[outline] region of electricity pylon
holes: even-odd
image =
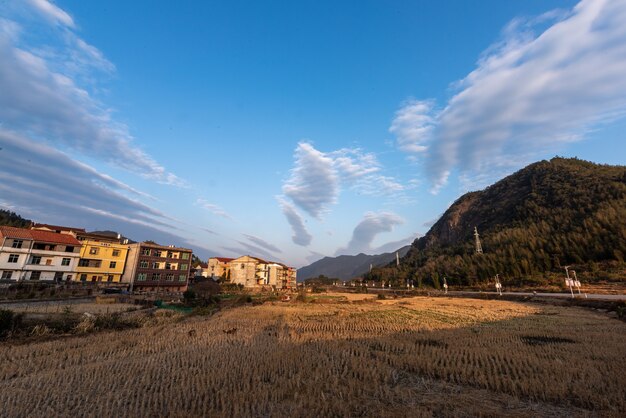
[[[477,227],[475,227],[474,230],[475,242],[475,246],[476,246],[475,250],[477,254],[481,254],[483,253],[482,246],[480,241],[479,234],[477,230]]]

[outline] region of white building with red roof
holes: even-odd
[[[33,230],[4,226],[0,226],[0,280],[23,280],[64,281],[71,280],[75,274],[80,255],[81,243],[73,236],[66,233],[60,233],[44,230]]]

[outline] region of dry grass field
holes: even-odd
[[[585,309],[527,305],[513,302],[419,297],[411,299],[354,301],[338,303],[269,303],[224,310],[209,318],[198,317],[152,327],[60,339],[26,345],[0,345],[0,415],[13,417],[52,416],[142,417],[165,416],[313,416],[318,417],[341,416],[626,416],[626,324]]]
[[[6,306],[14,312],[33,313],[60,313],[65,312],[80,313],[103,314],[125,312],[135,310],[139,308],[139,306],[130,304],[120,303],[109,303],[105,304],[91,303],[75,303],[69,304],[61,302],[56,303],[52,302],[47,304],[38,304],[16,303]]]

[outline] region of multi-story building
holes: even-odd
[[[122,277],[122,282],[129,283],[134,291],[148,291],[181,292],[187,289],[191,266],[192,250],[171,246],[164,246],[148,241],[139,243],[130,244],[127,259],[126,268]]]
[[[28,280],[67,281],[74,277],[80,254],[81,243],[72,235],[40,230],[33,230],[4,226],[0,226],[0,239],[1,243],[0,252],[0,278],[7,280]]]
[[[246,255],[229,261],[230,267],[230,282],[236,284],[240,284],[247,287],[270,286],[277,289],[296,288],[296,269],[287,266],[281,263],[273,262],[269,262],[259,258]]]
[[[209,259],[207,265],[207,277],[213,278],[214,280],[221,277],[226,280],[230,279],[229,275],[230,273],[230,262],[233,261],[233,258],[219,257],[213,257]]]
[[[78,261],[76,280],[84,282],[98,282],[110,284],[120,284],[122,280],[122,275],[124,271],[129,248],[127,241],[123,240],[119,237],[115,238],[111,236],[88,233],[79,233],[76,238],[82,243],[79,263]]]

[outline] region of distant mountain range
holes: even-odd
[[[373,272],[373,278],[402,277],[437,286],[440,277],[446,275],[448,283],[470,285],[487,280],[498,274],[506,281],[515,284],[544,284],[551,281],[561,283],[565,273],[564,266],[570,266],[587,280],[626,280],[626,167],[595,164],[577,159],[555,158],[532,164],[481,191],[467,193],[455,201],[424,236],[414,241],[408,254],[402,259],[399,272],[391,265]],[[475,226],[479,232],[483,253],[476,254],[474,230]]]
[[[377,255],[368,255],[361,253],[357,255],[343,255],[335,257],[326,257],[302,268],[298,269],[297,274],[297,280],[301,282],[307,279],[319,277],[321,275],[331,278],[336,278],[346,280],[361,276],[369,271],[370,265],[375,267],[385,265],[394,261],[396,257],[396,251]],[[397,250],[400,258],[406,255],[411,246],[405,246]]]

